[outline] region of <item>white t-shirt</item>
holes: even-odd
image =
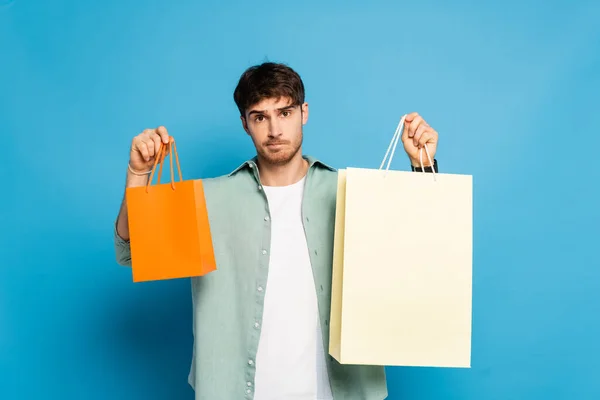
[[[268,200],[272,224],[269,272],[265,292],[264,310],[261,334],[256,359],[255,392],[255,400],[331,400],[332,396],[325,361],[325,357],[318,312],[317,297],[305,234],[302,222],[301,208],[305,177],[297,183],[282,187],[273,187],[263,186]]]

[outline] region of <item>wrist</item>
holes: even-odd
[[[429,163],[423,163],[423,167],[420,166],[422,165],[418,162],[415,164],[411,162],[411,168],[413,172],[438,172],[438,164],[437,159],[433,158],[433,166]]]
[[[130,173],[137,176],[142,176],[151,174],[152,170],[151,169],[143,170],[145,171],[140,171],[131,167],[131,163],[129,161],[128,166],[129,173]]]
[[[141,173],[134,169],[128,166],[126,178],[126,188],[135,187],[146,186],[150,177],[150,173]]]
[[[419,159],[416,159],[410,158],[411,166],[416,168],[427,167],[432,167],[432,164],[427,160],[423,159],[423,163],[421,166],[421,163]],[[436,161],[434,159],[434,165]]]

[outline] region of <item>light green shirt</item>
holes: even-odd
[[[256,366],[255,362],[259,341],[269,265],[269,254],[271,239],[271,222],[268,202],[261,185],[255,158],[246,162],[228,175],[203,180],[217,269],[203,277],[192,278],[193,324],[194,342],[191,369],[187,380],[195,390],[195,398],[208,400],[253,399]],[[309,156],[305,156],[309,163],[302,206],[302,216],[316,289],[323,344],[327,353],[329,347],[330,314],[337,177],[336,170]],[[327,354],[326,363],[334,399],[357,400],[380,400],[388,397],[384,366],[341,365]],[[131,265],[130,245],[118,236],[115,231],[116,256],[120,265]]]

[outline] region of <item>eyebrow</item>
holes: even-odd
[[[248,113],[248,116],[250,116],[253,114],[266,114],[266,110],[253,110]],[[292,109],[296,107],[295,105],[290,105],[276,109],[276,111],[283,111]]]

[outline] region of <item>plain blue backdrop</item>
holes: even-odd
[[[305,151],[335,166],[378,167],[401,114],[416,110],[440,132],[439,160],[442,171],[474,176],[474,264],[472,369],[388,368],[390,400],[600,399],[600,211],[598,151],[600,132],[600,5],[599,1],[410,2],[228,1],[68,1],[0,0],[0,135],[2,142],[0,217],[0,399],[193,399],[186,380],[192,351],[190,287],[187,280],[133,284],[130,270],[116,265],[112,239],[113,224],[122,197],[130,140],[143,129],[165,124],[177,141],[185,179],[225,174],[254,154],[252,144],[241,128],[232,95],[238,76],[249,66],[267,60],[284,62],[298,70],[305,82],[311,113],[305,132]],[[409,164],[401,151],[391,168],[408,170]]]

